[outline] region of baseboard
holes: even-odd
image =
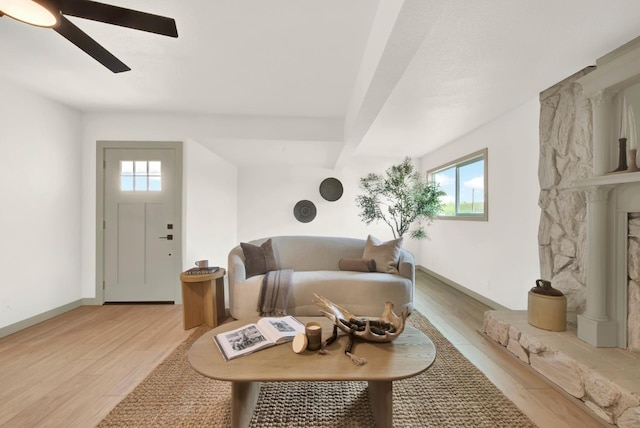
[[[103,305],[103,303],[100,299],[96,298],[84,298],[82,299],[81,300],[81,305],[84,306],[99,306]]]
[[[10,335],[19,331],[37,324],[81,306],[84,304],[84,299],[80,299],[62,306],[58,307],[37,315],[2,328],[0,328],[0,338]]]
[[[420,265],[416,265],[416,268],[429,275],[432,276],[445,284],[463,293],[496,310],[509,310],[507,308],[494,301],[483,296],[433,271],[425,267]]]

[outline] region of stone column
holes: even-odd
[[[627,256],[628,276],[629,281],[627,290],[628,296],[627,300],[628,308],[627,330],[628,349],[635,351],[640,351],[640,213],[629,213],[628,231]]]
[[[593,176],[600,176],[605,175],[610,167],[609,162],[609,153],[610,146],[608,143],[611,138],[611,116],[612,100],[618,91],[608,90],[602,90],[597,93],[591,98],[593,114]]]
[[[594,346],[603,347],[617,347],[617,335],[616,324],[607,315],[607,280],[606,261],[608,256],[607,229],[608,195],[614,186],[596,186],[586,189],[587,203],[587,220],[588,226],[586,288],[586,309],[584,313],[578,316],[578,337]]]

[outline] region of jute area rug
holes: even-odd
[[[433,365],[421,375],[393,383],[393,418],[395,427],[482,427],[493,428],[536,427],[533,423],[445,338],[422,314],[414,311],[409,318],[410,324],[427,334],[436,345],[437,356]],[[230,384],[206,378],[196,373],[189,364],[187,355],[192,343],[209,328],[200,327],[109,413],[98,427],[230,427]],[[374,427],[366,389],[366,382],[276,382],[262,384],[257,406],[250,427]],[[354,349],[357,355],[357,342]]]

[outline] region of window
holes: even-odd
[[[161,161],[120,161],[120,171],[121,183],[120,187],[122,191],[162,191]]]
[[[444,219],[488,220],[487,175],[487,148],[434,169],[427,172],[427,179],[431,182],[437,182],[446,194],[442,198],[443,208],[439,218]]]

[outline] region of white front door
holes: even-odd
[[[176,239],[177,229],[175,208],[176,182],[176,155],[174,149],[152,148],[105,148],[104,153],[104,256],[104,302],[175,302],[175,280],[179,274],[175,268],[176,249],[181,243]]]

